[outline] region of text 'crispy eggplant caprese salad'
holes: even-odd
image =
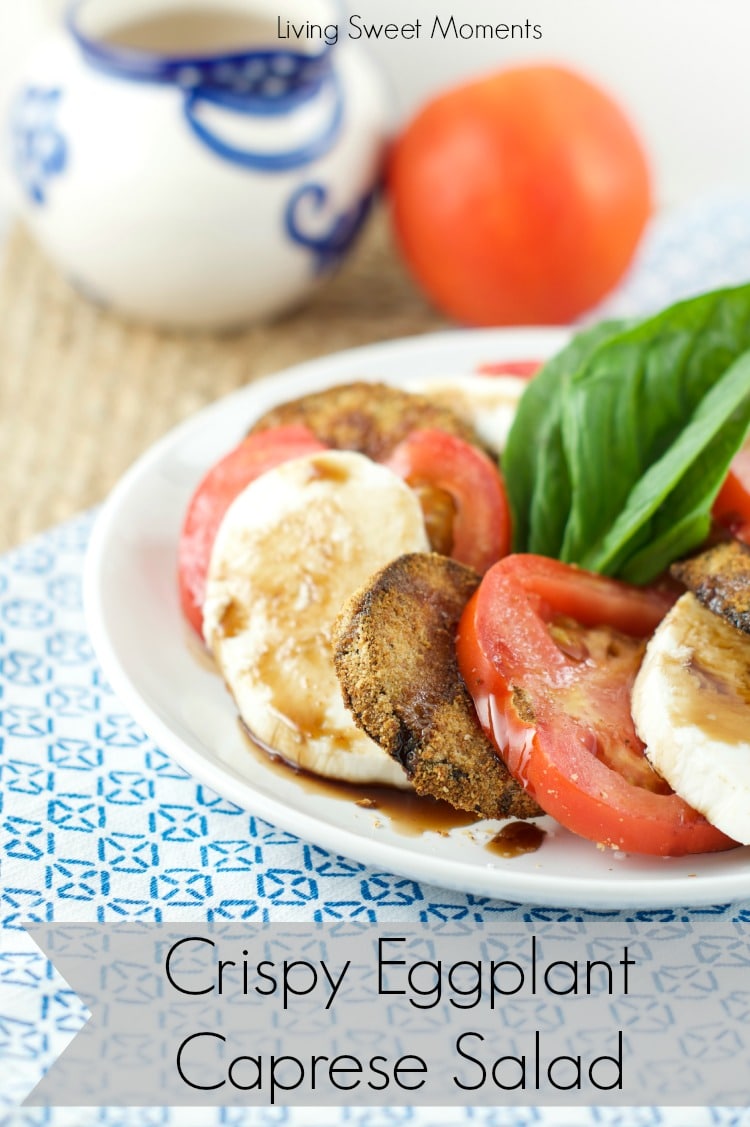
[[[243,441],[208,472],[190,501],[178,548],[182,611],[211,652],[248,730],[259,745],[300,769],[351,783],[411,788],[487,819],[553,817],[565,828],[605,848],[667,856],[723,850],[750,841],[750,373],[750,285],[701,295],[641,321],[609,321],[580,333],[550,361],[497,364],[469,376],[387,384],[358,382],[332,387],[279,406],[256,421]]]

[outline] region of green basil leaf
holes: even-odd
[[[634,487],[626,505],[597,552],[582,561],[585,566],[640,584],[648,582],[664,571],[669,564],[702,542],[710,531],[711,509],[735,454],[742,445],[750,429],[750,355],[748,351],[737,361],[714,386],[701,403],[691,421],[665,454],[643,476]]]
[[[570,490],[562,442],[561,417],[564,386],[568,378],[584,364],[601,343],[622,330],[624,321],[602,323],[576,335],[570,343],[547,363],[530,383],[521,400],[509,434],[502,462],[513,520],[514,550],[556,556],[561,544],[570,506]]]
[[[536,479],[546,483],[545,489],[535,489],[531,501],[530,520],[526,550],[539,555],[556,556],[561,546],[571,501],[571,488],[559,418],[548,418],[539,436],[535,469]]]
[[[569,513],[558,558],[618,575],[634,553],[647,549],[645,540],[656,531],[646,527],[642,512],[653,509],[653,489],[664,494],[665,479],[670,492],[691,461],[703,460],[703,441],[689,428],[703,401],[738,356],[750,347],[750,285],[691,298],[605,341],[568,379],[555,407],[560,411],[564,453],[570,489]],[[680,527],[690,512],[708,514],[712,501],[711,484],[697,503],[693,494],[675,497],[683,508],[672,510],[672,524]],[[656,470],[637,491],[640,481],[677,442],[680,462],[668,462],[664,480]],[[704,522],[690,524],[693,547]],[[537,478],[533,489],[557,488]],[[658,573],[653,566],[637,570]],[[713,468],[703,465],[708,478]]]

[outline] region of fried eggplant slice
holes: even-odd
[[[462,610],[479,583],[479,576],[469,568],[439,554],[417,553],[401,556],[379,572],[345,604],[334,627],[334,660],[345,701],[357,724],[403,766],[418,793],[445,800],[453,806],[487,818],[531,818],[543,813],[536,803],[512,777],[478,723],[472,701],[459,674],[455,652],[455,637]]]
[[[674,564],[671,569],[671,574],[692,591],[705,607],[726,620],[733,626],[744,633],[750,634],[750,549],[740,542],[733,540],[718,544],[693,558]]]
[[[395,447],[414,430],[437,428],[455,435],[484,449],[483,444],[471,425],[463,420],[448,407],[436,404],[425,397],[379,383],[355,382],[314,393],[278,406],[261,417],[252,428],[250,433],[281,426],[306,425],[320,441],[334,448],[356,451],[378,461],[388,457]]]

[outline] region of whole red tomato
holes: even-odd
[[[577,74],[556,66],[524,66],[455,88],[431,101],[394,142],[387,180],[396,235],[407,264],[432,301],[449,316],[471,325],[565,323],[592,306],[617,283],[630,261],[651,209],[648,163],[639,140],[618,106],[600,89]]]

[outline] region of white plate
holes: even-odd
[[[293,775],[249,753],[232,704],[219,677],[197,659],[180,616],[175,582],[177,536],[189,496],[209,465],[238,441],[251,422],[274,403],[336,383],[362,378],[398,383],[415,376],[471,372],[481,361],[549,356],[565,342],[565,334],[557,330],[497,330],[448,333],[372,346],[314,361],[254,384],[214,404],[166,436],[133,466],[106,502],[94,530],[83,584],[91,637],[104,670],[120,698],[151,737],[190,772],[224,796],[301,837],[374,866],[431,884],[514,901],[562,907],[622,908],[680,906],[722,903],[750,895],[750,855],[747,849],[683,859],[653,859],[613,854],[567,833],[547,819],[548,834],[538,852],[505,860],[487,851],[483,844],[498,828],[496,823],[454,830],[447,836],[406,834],[381,813],[328,795],[312,793]]]

